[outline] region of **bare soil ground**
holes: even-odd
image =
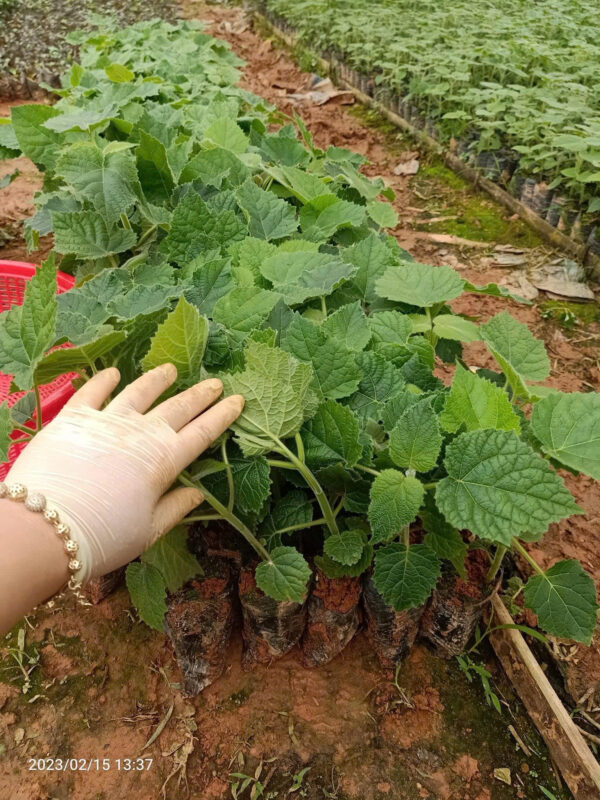
[[[71,601],[52,610],[39,610],[0,643],[0,797],[28,800],[107,800],[116,796],[146,800],[154,798],[220,800],[231,796],[232,773],[254,776],[258,767],[267,798],[286,798],[300,770],[309,767],[295,793],[297,797],[360,800],[439,798],[443,800],[498,800],[541,797],[540,784],[561,799],[569,796],[555,781],[545,749],[502,676],[485,652],[476,660],[489,662],[494,689],[504,703],[502,716],[488,707],[479,683],[470,684],[454,662],[441,662],[418,645],[396,677],[382,671],[361,632],[335,662],[318,670],[305,669],[294,651],[279,662],[245,673],[240,669],[240,637],[235,634],[226,675],[196,699],[185,698],[180,691],[181,677],[166,638],[135,621],[125,589],[95,607],[78,607]],[[507,270],[493,266],[493,246],[499,242],[528,247],[527,257],[536,260],[553,257],[526,228],[421,153],[419,174],[411,178],[394,175],[393,169],[416,147],[372,116],[351,106],[295,104],[287,96],[306,84],[307,77],[283,50],[254,31],[240,10],[186,2],[185,14],[208,19],[212,33],[226,39],[248,63],[243,84],[288,111],[302,114],[319,145],[337,144],[361,152],[371,161],[365,172],[382,176],[398,192],[395,205],[402,221],[394,232],[400,244],[425,263],[449,263],[476,284],[509,277]],[[530,306],[509,303],[509,310],[545,340],[552,360],[554,386],[570,391],[600,388],[600,331],[594,306],[567,306],[579,316],[573,331],[542,317],[547,297]],[[564,476],[587,513],[549,531],[535,556],[546,565],[561,557],[578,556],[600,583],[600,492],[591,480]],[[0,173],[19,167],[22,175],[0,194],[0,227],[7,239],[0,258],[38,261],[51,244],[44,241],[41,253],[27,254],[20,235],[20,220],[29,215],[39,177],[31,163],[21,160]],[[593,712],[600,703],[600,649],[596,642],[591,648],[556,645],[571,693]],[[28,759],[47,757],[100,759],[100,770],[30,771]],[[507,303],[475,296],[457,300],[456,308],[484,321]],[[421,236],[431,229],[489,243],[489,248],[461,248],[436,245]],[[126,759],[141,754],[154,760],[147,771],[128,770]],[[473,363],[490,364],[484,349],[474,344],[467,355]],[[494,769],[510,769],[511,786],[494,777]],[[418,223],[426,216],[453,217],[430,226]],[[18,629],[25,631],[25,646],[19,646]],[[109,770],[102,770],[102,758],[111,758]],[[159,734],[144,751],[144,745],[157,730]],[[249,799],[252,783],[240,797]],[[527,749],[517,744],[515,732]]]

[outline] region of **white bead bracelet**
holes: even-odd
[[[23,484],[17,483],[8,485],[0,482],[0,498],[4,498],[18,502],[22,502],[27,509],[35,513],[41,513],[46,521],[51,523],[57,536],[63,541],[64,549],[69,559],[68,566],[70,577],[68,587],[75,591],[80,587],[80,582],[75,580],[74,575],[82,568],[82,564],[77,555],[79,547],[76,541],[70,538],[70,527],[60,520],[59,513],[54,509],[48,508],[45,496],[37,492],[30,494]]]

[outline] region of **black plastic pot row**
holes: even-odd
[[[173,644],[177,660],[184,674],[186,694],[194,695],[215,681],[227,666],[228,650],[236,619],[240,619],[244,646],[242,662],[243,669],[251,669],[258,664],[269,664],[299,645],[302,663],[308,667],[323,666],[340,654],[363,624],[372,645],[384,667],[392,667],[406,658],[417,638],[421,638],[436,655],[447,658],[463,652],[479,621],[489,597],[474,599],[454,592],[455,575],[443,575],[431,600],[418,608],[397,612],[383,601],[370,577],[329,579],[317,569],[306,601],[301,604],[288,601],[278,602],[264,595],[256,586],[253,566],[237,570],[232,562],[222,558],[203,559],[204,577],[191,582],[168,599],[166,630]]]
[[[454,154],[479,171],[481,175],[496,183],[506,190],[543,220],[580,245],[585,245],[590,253],[600,256],[600,223],[586,220],[584,212],[573,208],[573,203],[561,194],[550,189],[545,181],[538,181],[519,172],[519,154],[507,148],[496,152],[475,152],[473,145],[476,139],[457,140],[453,149]],[[374,78],[347,66],[339,53],[328,51],[321,55],[330,65],[336,77],[382,104],[417,129],[424,131],[438,142],[437,130],[433,121],[423,116],[410,96],[399,96],[384,87],[378,86]],[[296,30],[287,21],[271,12],[259,1],[260,11],[271,24],[289,36],[296,36]]]

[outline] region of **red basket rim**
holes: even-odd
[[[70,379],[76,377],[76,373],[70,373],[59,377],[46,386],[51,390],[42,399],[42,422],[47,425],[75,392]],[[24,281],[30,280],[35,274],[38,267],[34,264],[16,261],[0,260],[0,281],[4,278],[11,278]],[[0,480],[5,478],[9,468],[25,446],[25,444],[11,445],[8,462],[0,463]],[[57,294],[62,293],[74,287],[76,279],[65,273],[57,272]],[[0,401],[15,399],[23,393],[17,392],[0,399]],[[4,307],[1,311],[8,310]]]
[[[0,260],[0,277],[7,277],[20,278],[27,280],[33,277],[38,267],[34,264],[27,262],[4,260]],[[61,293],[74,287],[75,283],[75,277],[59,271],[57,274],[57,283],[58,293]]]

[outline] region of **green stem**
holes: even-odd
[[[321,304],[322,312],[324,316],[324,318],[326,318],[328,313],[325,298],[324,296],[321,296]]]
[[[183,521],[185,523],[193,522],[210,521],[214,521],[222,519],[220,514],[209,514],[205,515],[197,515],[185,517]]]
[[[300,434],[296,432],[295,439],[298,453],[297,453],[299,460],[305,463],[305,454],[303,442]]]
[[[279,440],[276,440],[278,448],[282,454],[288,457],[290,462],[292,463],[304,478],[312,490],[323,513],[328,528],[331,533],[339,534],[336,518],[325,494],[320,484],[306,464],[302,461]]]
[[[502,561],[507,550],[507,547],[503,545],[499,545],[496,549],[495,554],[492,561],[488,572],[485,580],[490,584],[496,576],[500,568]]]
[[[23,443],[29,442],[30,441],[30,437],[25,437],[14,440],[10,439],[10,445],[17,445]]]
[[[23,425],[17,423],[13,423],[13,429],[18,430],[29,435],[30,437],[34,435],[36,432],[36,430]]]
[[[140,238],[138,242],[138,248],[154,233],[158,226],[156,225],[152,225]]]
[[[402,531],[402,536],[404,545],[408,548],[410,547],[410,525],[405,525]]]
[[[437,486],[437,482],[429,482],[431,483],[426,483],[422,484],[423,486],[426,490],[435,488]]]
[[[198,489],[203,493],[206,502],[214,508],[224,520],[241,533],[246,540],[265,561],[270,562],[272,558],[264,546],[254,535],[242,521],[238,518],[215,497],[198,481],[194,483],[189,478],[184,472],[179,477],[180,482],[187,486]]]
[[[355,463],[354,468],[359,470],[373,475],[378,476],[381,474],[379,471],[369,467],[360,464],[356,464]]]
[[[34,389],[35,394],[36,410],[36,432],[40,431],[42,427],[42,407],[40,391],[38,386],[35,386]]]
[[[268,459],[269,466],[274,467],[286,469],[296,470],[296,466],[290,462],[273,459]]]
[[[235,490],[232,472],[227,455],[226,446],[227,439],[225,437],[221,444],[221,452],[227,476],[228,488],[229,495],[228,500],[228,507],[229,511],[233,511],[235,495]]]
[[[518,552],[530,565],[538,574],[545,577],[545,574],[543,570],[518,541],[516,538],[513,538],[511,544],[512,548]]]
[[[325,518],[321,518],[307,523],[300,523],[288,526],[284,528],[276,530],[274,534],[281,534],[295,531],[326,524]]]

